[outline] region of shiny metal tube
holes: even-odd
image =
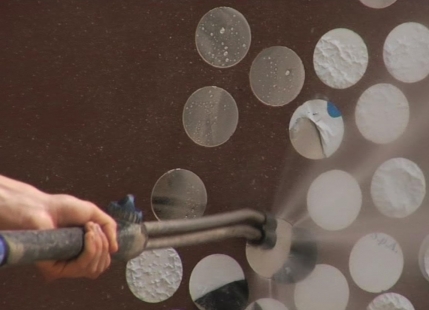
[[[266,220],[266,216],[264,213],[250,209],[244,209],[235,211],[189,220],[173,220],[154,222],[145,222],[143,224],[149,237],[156,236],[189,232],[216,228],[238,224],[244,224],[262,226]]]
[[[149,238],[145,250],[158,249],[172,247],[174,248],[202,244],[219,241],[231,238],[244,238],[250,241],[258,241],[262,239],[263,235],[261,231],[255,227],[244,225],[235,225],[235,226],[216,228],[204,231],[190,233],[174,236],[172,236]]]

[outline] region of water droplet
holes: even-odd
[[[225,61],[228,62],[229,62],[229,58],[226,58]]]
[[[235,28],[231,27],[231,31],[235,30],[233,29]]]
[[[213,36],[215,34],[211,33],[210,32],[210,36]]]
[[[227,56],[228,55],[228,51],[226,51],[222,54],[225,56]]]
[[[286,76],[289,76],[290,74],[290,70],[287,70],[285,73]]]
[[[243,44],[242,47],[245,48],[246,46],[246,44]]]
[[[224,49],[227,50],[228,48],[228,46],[225,46]]]
[[[220,34],[224,34],[225,33],[225,29],[223,26],[220,30]]]

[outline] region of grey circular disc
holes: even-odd
[[[249,293],[248,284],[243,271],[237,261],[229,256],[222,254],[213,254],[202,259],[194,268],[191,274],[189,282],[189,290],[191,298],[197,307],[202,310],[211,310],[228,309],[241,310],[245,308],[248,303]]]
[[[373,299],[366,309],[369,310],[415,310],[413,304],[404,296],[393,292],[390,292],[379,295]]]
[[[201,217],[204,213],[207,203],[207,193],[203,182],[197,175],[190,171],[182,169],[176,169],[167,172],[158,179],[152,191],[151,199],[152,209],[157,219],[161,220],[184,219],[188,219]]]
[[[361,3],[368,7],[376,9],[382,9],[390,6],[396,2],[398,0],[360,0]]]
[[[209,86],[198,89],[190,96],[185,105],[183,113],[183,125],[187,134],[196,144],[207,147],[213,147],[218,146],[228,141],[237,128],[239,115],[237,105],[234,99],[228,92],[221,88],[213,86]]]
[[[248,243],[246,246],[246,257],[249,264],[256,273],[265,278],[271,279],[275,273],[279,271],[287,260],[290,252],[292,237],[292,225],[283,220],[277,219],[277,223],[276,234],[277,238],[275,246],[270,249]]]
[[[288,310],[288,309],[284,304],[277,300],[270,298],[261,298],[251,303],[246,309],[247,310]]]
[[[419,256],[418,258],[420,270],[422,274],[427,281],[429,281],[429,235],[427,236],[426,236],[421,245],[419,251]]]
[[[302,62],[299,56],[292,50],[286,47],[280,46],[275,46],[264,49],[260,52],[253,62],[250,71],[250,84],[253,92],[258,99],[265,104],[272,106],[282,106],[287,104],[294,100],[300,92],[304,84],[305,76],[305,70]]]
[[[277,219],[276,234],[277,238],[275,246],[271,249],[267,249],[257,245],[246,244],[246,257],[249,264],[254,271],[259,275],[267,279],[271,279],[278,283],[289,284],[298,282],[306,278],[312,272],[316,265],[318,251],[316,241],[313,235],[307,230],[302,228],[296,227],[281,219]]]
[[[201,57],[209,64],[218,68],[225,68],[234,66],[242,60],[246,55],[249,49],[251,41],[251,33],[249,24],[243,15],[235,9],[227,7],[218,7],[210,11],[204,15],[198,24],[195,37],[197,50]]]

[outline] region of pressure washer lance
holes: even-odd
[[[246,209],[204,217],[196,219],[172,220],[157,222],[143,222],[142,212],[136,209],[133,195],[127,195],[124,199],[108,204],[107,213],[115,219],[118,225],[117,238],[120,249],[111,257],[115,260],[127,262],[146,250],[158,249],[170,247],[174,248],[195,245],[224,240],[230,238],[245,238],[248,242],[268,249],[274,247],[277,239],[275,234],[277,223],[275,219],[269,215],[252,209]],[[85,231],[83,227],[73,227],[48,230],[0,231],[0,266],[31,264],[38,261],[53,260],[69,260],[78,256],[84,250],[84,237]]]

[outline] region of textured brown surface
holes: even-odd
[[[418,212],[404,220],[387,220],[375,212],[368,193],[370,177],[378,164],[391,157],[404,156],[416,162],[425,172],[429,172],[426,107],[429,103],[428,79],[410,86],[397,82],[387,73],[382,61],[382,48],[385,37],[399,23],[413,21],[429,25],[429,2],[422,0],[400,0],[389,8],[381,10],[368,9],[357,0],[187,1],[72,1],[3,1],[0,6],[0,173],[32,184],[48,192],[65,192],[93,201],[101,206],[130,192],[136,195],[138,204],[146,213],[148,221],[155,219],[150,212],[150,193],[158,177],[172,168],[187,168],[201,177],[207,187],[209,203],[206,214],[248,207],[281,211],[288,207],[287,219],[299,218],[305,209],[305,194],[311,180],[321,172],[334,168],[343,169],[359,176],[364,195],[364,205],[358,220],[345,232],[357,232],[349,241],[322,243],[320,261],[339,267],[348,279],[351,292],[349,309],[363,309],[375,295],[363,292],[351,280],[347,266],[350,249],[359,236],[380,228],[398,239],[405,252],[406,264],[401,281],[391,290],[408,296],[417,309],[427,309],[428,284],[421,276],[417,264],[418,247],[429,230],[428,198]],[[184,282],[172,299],[157,305],[145,304],[133,296],[126,285],[124,265],[118,264],[98,280],[66,280],[46,285],[32,268],[1,270],[0,275],[0,309],[195,309],[188,294],[188,280],[193,267],[204,256],[214,253],[226,253],[237,259],[248,272],[253,298],[268,296],[269,285],[249,272],[242,241],[231,241],[221,245],[179,249],[184,265]],[[290,145],[287,128],[291,114],[299,104],[319,96],[327,97],[345,113],[346,132],[342,146],[332,158],[316,162],[301,158]],[[378,82],[390,82],[402,89],[410,101],[412,125],[394,145],[376,147],[362,139],[355,126],[353,112],[358,97],[366,88]],[[208,10],[218,6],[231,6],[243,13],[252,28],[252,43],[248,56],[235,67],[223,70],[210,67],[199,56],[194,45],[194,33],[199,20]],[[238,128],[228,143],[216,148],[204,148],[195,144],[186,136],[181,123],[182,109],[189,95],[197,89],[210,84],[229,90],[237,102],[240,114]],[[367,42],[370,58],[367,73],[357,85],[345,90],[333,90],[321,83],[312,66],[312,52],[317,41],[327,30],[343,26],[356,31]],[[257,101],[249,87],[248,74],[252,60],[262,49],[274,45],[283,45],[293,49],[302,59],[306,69],[306,80],[302,93],[290,104],[281,108],[270,108]],[[293,289],[272,285],[272,294],[286,299]],[[288,309],[294,309],[293,300],[287,299]]]

